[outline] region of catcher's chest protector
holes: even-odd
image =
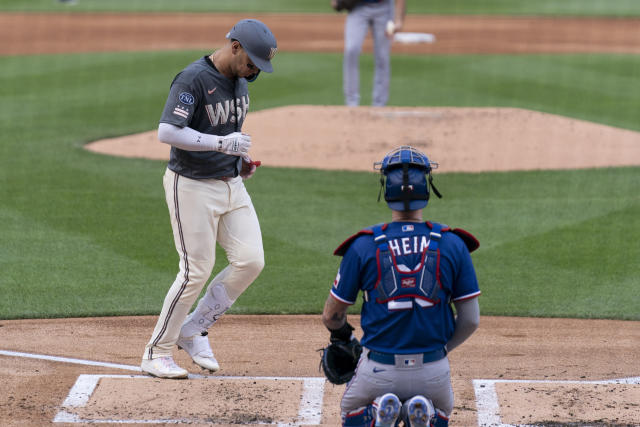
[[[420,307],[429,307],[437,304],[440,300],[438,294],[441,289],[439,281],[439,251],[438,246],[441,238],[442,224],[432,223],[432,227],[429,237],[428,246],[421,243],[421,236],[414,236],[413,247],[422,247],[420,262],[411,270],[407,267],[398,263],[395,252],[400,252],[397,244],[391,249],[392,244],[384,233],[381,225],[377,225],[372,228],[377,249],[377,260],[379,268],[379,276],[375,288],[375,302],[387,305],[388,310],[403,310],[412,309],[415,303]],[[369,295],[365,294],[365,299],[369,300]]]

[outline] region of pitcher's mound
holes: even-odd
[[[599,124],[524,109],[506,108],[345,107],[341,106],[288,106],[248,113],[243,131],[252,136],[251,157],[266,166],[371,171],[373,162],[381,160],[385,153],[400,145],[411,145],[425,152],[431,160],[438,162],[440,172],[464,171],[469,172],[544,169],[565,169],[640,165],[640,133]],[[156,130],[149,132],[95,142],[87,145],[88,149],[97,152],[128,157],[138,157],[167,160],[170,146],[157,141]]]

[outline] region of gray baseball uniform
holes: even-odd
[[[232,305],[235,300],[258,275],[263,268],[264,260],[261,233],[256,213],[239,173],[242,158],[215,151],[189,151],[172,147],[170,159],[164,178],[165,193],[170,214],[176,248],[180,256],[180,270],[166,298],[154,332],[145,350],[144,358],[151,359],[170,355],[189,311],[210,275],[215,263],[215,246],[217,241],[225,250],[230,264],[213,279],[206,294],[196,309],[199,322],[190,333],[205,331]],[[180,127],[187,126],[204,134],[225,135],[240,130],[249,107],[249,98],[246,78],[229,79],[216,69],[209,57],[205,56],[192,63],[174,78],[160,121]]]
[[[345,23],[343,73],[343,87],[346,106],[356,106],[360,104],[359,58],[366,35],[370,28],[374,44],[374,75],[372,97],[372,106],[382,106],[386,105],[389,95],[391,39],[385,34],[387,21],[394,19],[394,0],[362,0],[348,14]]]

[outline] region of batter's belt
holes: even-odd
[[[397,354],[385,353],[369,350],[368,357],[371,360],[382,364],[393,365],[409,365],[413,359],[414,363],[422,357],[422,363],[427,363],[440,360],[446,356],[446,352],[443,348],[435,351],[415,354]]]

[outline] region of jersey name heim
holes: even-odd
[[[414,235],[412,236],[393,239],[388,241],[389,248],[393,253],[395,257],[407,255],[418,254],[423,253],[429,244],[429,240],[427,236],[423,235]]]
[[[212,126],[224,125],[229,121],[234,122],[237,116],[240,122],[246,116],[249,106],[249,95],[245,95],[240,98],[237,98],[232,105],[232,100],[228,99],[216,103],[215,107],[211,104],[206,104],[205,107],[209,120]],[[231,115],[231,114],[234,103],[236,107],[235,115]]]

